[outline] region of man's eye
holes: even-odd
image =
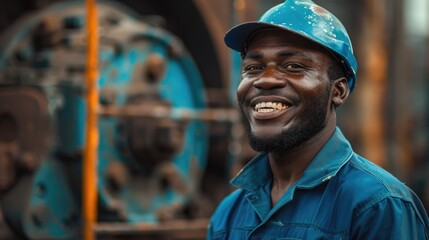
[[[259,65],[251,65],[247,66],[243,68],[243,72],[255,72],[263,70],[263,66]]]
[[[287,71],[295,72],[299,72],[303,70],[305,68],[302,65],[294,63],[289,63],[284,65],[283,64],[283,69],[285,69]]]

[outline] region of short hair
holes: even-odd
[[[335,80],[342,77],[346,77],[344,66],[344,65],[337,61],[333,59],[329,65],[328,68],[327,75],[330,80]]]

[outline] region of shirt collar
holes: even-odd
[[[297,181],[297,187],[306,188],[311,188],[335,176],[341,167],[349,160],[353,153],[350,143],[346,139],[339,128],[337,127],[334,133],[328,141],[322,148],[311,163],[307,167],[304,172],[304,175]],[[269,183],[272,178],[272,174],[268,159],[268,154],[264,152],[258,155],[245,166],[243,168],[231,181],[232,185],[252,191],[256,190]]]
[[[264,186],[271,181],[272,177],[272,173],[271,171],[267,153],[264,152],[258,155],[242,168],[238,174],[231,180],[231,184],[237,187],[240,187],[252,191],[260,188]]]

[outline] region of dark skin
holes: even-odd
[[[251,40],[243,61],[241,81],[237,91],[237,98],[241,108],[250,125],[250,130],[255,137],[261,139],[268,139],[281,133],[288,133],[295,134],[294,130],[305,128],[311,119],[310,112],[322,109],[323,117],[318,130],[303,142],[289,148],[268,152],[269,160],[273,176],[273,181],[271,191],[272,206],[274,206],[290,187],[303,175],[304,171],[336,129],[336,115],[335,108],[341,105],[348,98],[349,90],[346,78],[329,79],[328,74],[329,65],[335,61],[330,53],[325,49],[306,39],[279,29],[270,29],[262,31]]]

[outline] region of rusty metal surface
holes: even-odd
[[[12,239],[16,238],[16,236],[5,221],[3,215],[1,208],[0,211],[0,238],[1,240]],[[1,198],[1,194],[0,196]]]
[[[46,105],[47,99],[39,90],[28,88],[9,87],[0,89],[0,185],[0,191],[6,191],[18,181],[21,174],[32,173],[39,167],[41,155],[47,151],[47,143],[49,138]]]
[[[146,239],[157,240],[199,240],[205,239],[208,225],[209,223],[209,219],[196,219],[194,220],[178,220],[165,222],[157,224],[140,223],[136,224],[118,223],[99,223],[96,228],[97,239],[138,239],[142,240]]]

